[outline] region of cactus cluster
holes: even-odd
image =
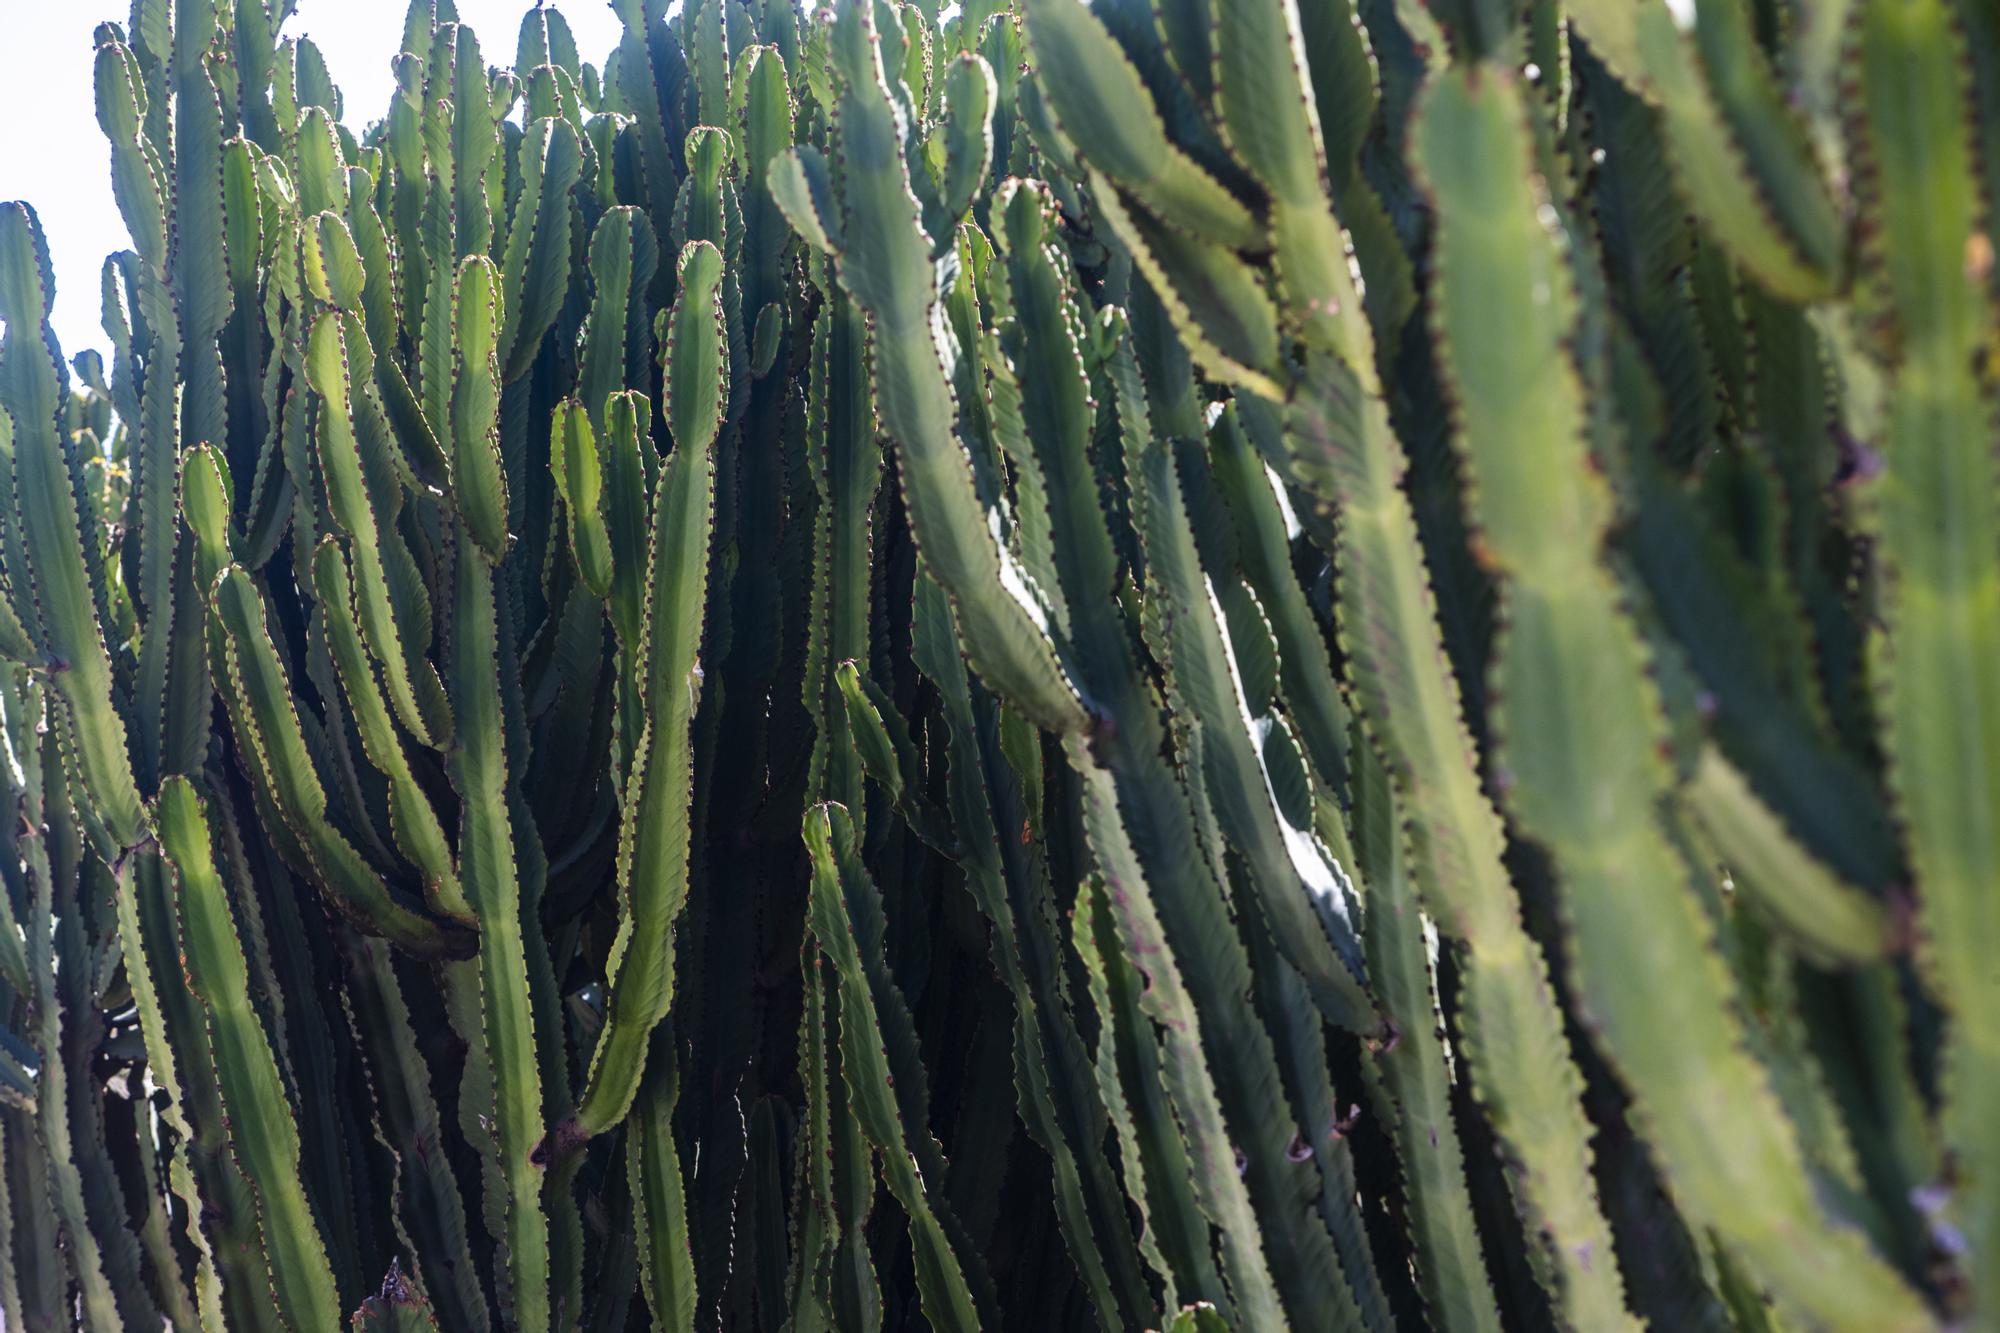
[[[137,0],[96,34],[95,102],[131,247],[103,265],[105,358],[56,347],[48,248],[30,205],[0,214],[0,1319],[9,1330],[865,1330],[1919,1329],[2000,1326],[2000,280],[2000,12],[1990,0],[1216,0],[613,0],[623,40],[593,65],[554,8],[530,9],[502,68],[446,0],[412,0],[384,116],[349,112],[311,41],[278,36],[294,0]]]

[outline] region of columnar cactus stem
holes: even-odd
[[[350,104],[284,0],[139,0],[93,35],[96,122],[128,242],[96,284],[109,352],[57,348],[49,245],[27,204],[0,204],[0,1320],[23,1329],[840,1329],[1622,1329],[1772,1321],[1841,1331],[1985,1326],[2000,1308],[2000,1081],[1992,1037],[2000,838],[2000,491],[1994,456],[2000,78],[1991,3],[1485,0],[614,0],[615,50],[579,50],[571,0],[537,0],[497,45],[432,0],[383,30],[388,106]]]

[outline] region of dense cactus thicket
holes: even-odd
[[[589,64],[557,10],[532,9],[506,54],[438,0],[411,4],[388,108],[346,108],[311,42],[277,37],[294,0],[142,0],[96,33],[95,102],[131,247],[102,268],[107,358],[57,348],[47,244],[28,204],[0,206],[0,843],[0,1311],[9,1330],[873,1330],[1912,1329],[2000,1327],[2000,470],[1992,185],[2000,178],[2000,7],[1976,0],[834,0],[615,0],[621,44]]]

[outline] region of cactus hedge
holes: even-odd
[[[385,114],[347,108],[312,42],[279,35],[295,0],[141,0],[95,33],[96,108],[130,248],[105,260],[99,296],[110,356],[57,348],[47,242],[28,203],[0,205],[0,1313],[8,1330],[866,1330],[1923,1329],[2000,1327],[2000,199],[2000,11],[1991,0],[897,0],[616,0],[620,45],[589,64],[557,9],[531,9],[505,66],[443,0],[410,4]]]

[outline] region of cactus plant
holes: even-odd
[[[0,213],[0,1243],[0,1322],[12,1329],[871,1329],[1974,1328],[2000,1321],[2000,992],[2000,729],[1994,147],[2000,140],[1993,15],[1968,0],[1859,0],[1851,6],[1344,0],[616,0],[619,46],[588,62],[557,8],[530,8],[503,69],[447,0],[411,0],[386,109],[348,108],[285,0],[142,0],[96,32],[97,117],[131,248],[106,259],[100,291],[109,358],[56,346],[49,248],[29,203]]]

